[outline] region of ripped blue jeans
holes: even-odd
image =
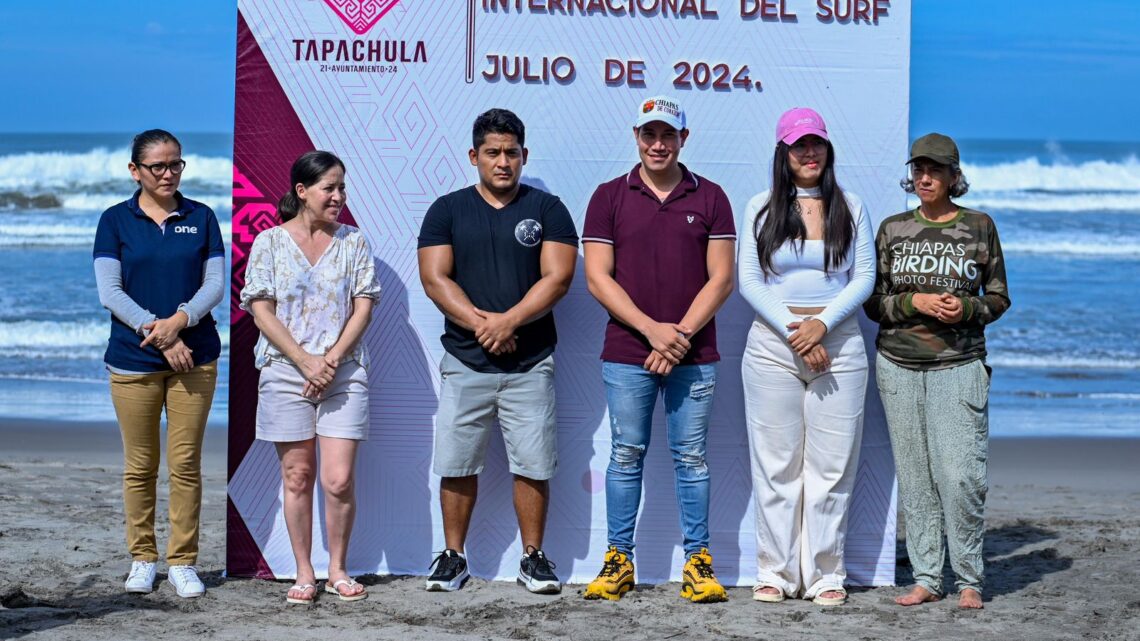
[[[606,476],[606,501],[609,545],[626,554],[633,554],[635,527],[641,499],[644,456],[650,442],[653,411],[659,394],[663,394],[666,417],[666,434],[674,465],[675,482],[685,556],[690,556],[709,545],[708,514],[710,481],[706,460],[706,440],[715,384],[716,368],[714,364],[677,366],[666,376],[654,374],[639,366],[604,361],[602,369],[606,388],[611,430],[611,454]]]

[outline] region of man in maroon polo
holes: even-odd
[[[602,356],[611,428],[611,456],[605,480],[609,547],[602,570],[584,591],[585,598],[617,600],[634,585],[633,538],[641,496],[644,455],[650,441],[653,408],[659,395],[664,394],[668,443],[673,457],[685,558],[681,596],[696,602],[722,601],[728,597],[713,573],[708,530],[709,476],[704,455],[718,360],[714,315],[733,289],[735,229],[731,208],[723,189],[679,164],[679,153],[689,135],[684,111],[674,99],[661,96],[640,102],[633,130],[641,162],[627,173],[599,186],[589,203],[582,237],[589,290],[610,314]]]

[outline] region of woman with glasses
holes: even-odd
[[[206,590],[196,573],[201,499],[200,465],[203,436],[215,389],[221,344],[211,311],[223,298],[225,273],[223,241],[215,214],[208,206],[184,197],[178,190],[185,164],[180,143],[170,132],[154,129],[134,136],[128,168],[139,188],[131,198],[106,210],[99,220],[94,246],[94,266],[100,302],[111,312],[111,332],[104,360],[110,373],[111,394],[121,432],[124,449],[123,489],[128,548],[133,560],[125,586],[127,593],[152,592],[158,559],[155,529],[156,484],[160,457],[160,420],[164,409],[167,417],[167,464],[169,472],[169,538],[166,549],[169,582],[180,597],[200,597]]]
[[[856,312],[874,286],[873,234],[869,215],[857,196],[840,188],[835,175],[835,153],[822,117],[812,109],[798,108],[784,113],[778,121],[770,188],[748,202],[738,264],[741,293],[757,312],[742,359],[746,419],[751,450],[756,520],[758,580],[752,592],[754,600],[773,603],[800,596],[821,605],[840,605],[846,601],[844,557],[846,526],[860,448],[868,364]]]
[[[337,221],[346,201],[345,166],[339,158],[327,151],[312,151],[299,156],[290,170],[290,190],[279,200],[278,213],[283,223],[258,234],[248,255],[241,306],[251,314],[261,334],[254,351],[259,377],[256,437],[274,444],[281,464],[284,518],[296,564],[296,582],[286,592],[286,603],[310,605],[317,596],[316,575],[311,557],[312,547],[314,489],[318,474],[323,492],[328,568],[324,592],[348,602],[367,598],[366,588],[347,574],[347,553],[356,510],[354,484],[356,452],[369,430],[368,351],[362,339],[380,292],[371,250],[361,230]]]
[[[943,595],[944,548],[948,550],[962,609],[982,609],[984,508],[987,489],[989,368],[984,330],[1010,307],[1003,255],[995,223],[987,214],[958,205],[953,200],[967,194],[969,185],[961,169],[957,144],[949,137],[933,132],[914,141],[909,160],[910,176],[901,182],[903,189],[919,198],[919,207],[884,219],[877,236],[878,275],[874,291],[864,306],[867,316],[878,323],[876,378],[885,413],[896,466],[900,504],[905,517],[906,543],[916,585],[906,594],[895,599],[899,605],[910,606],[939,600]]]

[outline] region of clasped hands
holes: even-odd
[[[323,395],[329,385],[333,382],[341,357],[331,352],[321,356],[305,352],[304,356],[296,363],[305,380],[302,392],[303,397],[316,399]]]
[[[688,336],[692,335],[692,329],[684,325],[676,323],[660,323],[654,322],[642,333],[649,342],[652,349],[643,366],[646,370],[658,375],[668,375],[674,366],[680,363],[687,353],[691,346]]]
[[[194,365],[192,351],[181,339],[176,336],[173,342],[161,350],[164,358],[175,372],[183,373],[193,369]]]
[[[189,318],[185,312],[177,311],[166,319],[157,319],[143,325],[142,329],[148,332],[140,345],[143,349],[150,344],[164,352],[179,340],[179,333],[188,326]]]
[[[159,319],[146,323],[141,327],[148,332],[144,339],[140,344],[140,348],[144,348],[150,345],[160,350],[164,358],[175,372],[186,372],[194,367],[191,348],[187,347],[180,337],[178,333],[186,327],[190,318],[183,312],[179,311],[166,319]]]
[[[474,308],[477,319],[473,329],[477,340],[486,351],[493,355],[499,355],[507,353],[513,353],[516,349],[517,336],[515,335],[518,325],[511,314],[490,312]]]
[[[961,298],[946,292],[938,294],[927,294],[917,293],[913,294],[911,301],[916,310],[923,314],[930,316],[944,323],[951,324],[959,322],[963,317],[964,310]]]
[[[828,328],[822,321],[810,317],[801,321],[797,321],[787,324],[787,328],[793,332],[786,340],[793,349],[804,361],[813,372],[825,372],[830,365],[830,358],[821,342],[826,333]]]

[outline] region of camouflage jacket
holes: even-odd
[[[875,290],[863,306],[867,316],[881,324],[876,345],[883,356],[903,367],[926,370],[951,367],[986,357],[984,326],[999,318],[1010,306],[1003,256],[995,224],[987,214],[962,207],[953,220],[937,224],[922,217],[917,209],[892,216],[883,221],[876,238],[877,272]],[[917,311],[912,303],[913,294],[949,292],[962,300],[964,317],[958,322],[950,325]]]

